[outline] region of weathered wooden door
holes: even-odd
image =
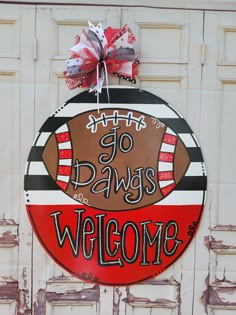
[[[234,258],[235,250],[234,234],[236,225],[233,210],[236,171],[234,167],[235,153],[233,142],[235,105],[236,59],[234,52],[236,48],[236,13],[230,13],[183,10],[128,8],[53,6],[23,7],[2,5],[0,12],[0,42],[5,44],[0,46],[0,72],[2,104],[1,124],[3,137],[1,138],[3,151],[1,169],[0,250],[0,314],[71,315],[78,314],[123,315],[156,314],[169,315],[190,314],[233,315],[236,309],[235,274]],[[140,73],[137,86],[156,94],[172,104],[185,118],[200,141],[207,167],[209,178],[209,190],[207,202],[198,234],[180,259],[159,277],[145,283],[128,287],[111,287],[88,284],[72,277],[55,264],[43,250],[31,231],[23,202],[23,175],[27,156],[35,134],[51,112],[81,90],[71,91],[65,86],[62,72],[65,68],[65,60],[68,56],[67,51],[73,43],[75,35],[87,26],[88,19],[95,23],[102,22],[104,26],[120,27],[123,23],[129,24],[137,38],[136,50],[140,52]],[[127,84],[115,78],[109,80],[109,84]]]

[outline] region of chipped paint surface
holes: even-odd
[[[122,301],[124,301],[132,306],[147,307],[152,307],[169,308],[173,309],[173,308],[177,307],[179,301],[177,299],[179,294],[176,291],[176,295],[172,297],[174,300],[167,299],[165,298],[161,298],[161,295],[158,294],[158,286],[151,288],[146,286],[146,290],[144,290],[145,286],[140,287],[141,290],[144,291],[145,295],[136,296],[132,293],[133,289],[133,287],[127,287],[127,297],[126,299],[122,299]]]
[[[11,246],[15,246],[19,245],[18,235],[13,233],[12,231],[6,231],[1,233],[1,230],[0,233],[0,246],[6,246],[10,247]]]
[[[12,278],[2,277],[0,277],[0,299],[2,300],[6,299],[7,300],[16,300],[18,295],[18,282]]]
[[[209,297],[208,304],[216,306],[214,305],[236,306],[236,285],[235,285],[231,287],[221,287],[212,285],[212,286],[209,287]]]
[[[211,284],[209,296],[209,304],[214,305],[216,304],[221,305],[227,305],[236,306],[236,282],[228,281],[227,280],[221,281],[219,280]]]
[[[19,239],[18,224],[13,220],[0,219],[0,247],[9,247],[18,246],[19,244]]]
[[[207,289],[203,292],[201,299],[205,307],[205,312],[207,313],[208,306],[210,306],[216,308],[222,309],[222,306],[226,308],[234,309],[235,308],[236,310],[236,282],[228,281],[230,280],[223,279],[223,281],[219,280],[218,280],[213,283],[209,285],[207,285]]]
[[[29,290],[25,289],[20,289],[18,292],[18,296],[17,311],[17,315],[29,315],[31,314],[30,301],[30,297]]]
[[[98,302],[99,300],[99,287],[100,286],[96,285],[91,288],[85,288],[78,291],[74,290],[67,290],[63,292],[46,292],[46,299],[48,302],[65,301],[85,301]]]
[[[34,315],[42,315],[46,314],[46,289],[40,289],[37,294],[36,301],[34,303]]]
[[[209,237],[211,236],[206,236],[204,239],[205,245],[207,246],[208,250],[212,249],[213,250],[220,250],[225,249],[227,250],[232,249],[236,249],[236,246],[230,245],[228,245],[224,244],[222,240],[216,240],[213,236]]]
[[[29,289],[27,287],[27,274],[26,267],[23,267],[21,278],[22,278],[21,285],[23,287],[18,290],[17,307],[17,315],[28,315],[32,314],[31,305],[31,293]]]
[[[0,219],[0,226],[10,226],[8,225],[13,226],[17,226],[19,225],[15,222],[16,221],[12,219],[8,219],[2,218],[4,219]]]
[[[229,224],[227,225],[218,225],[216,226],[211,230],[216,231],[236,231],[236,225]]]
[[[205,280],[206,288],[203,292],[201,298],[201,300],[204,306],[205,313],[207,313],[207,308],[209,296],[209,289],[208,291],[209,285],[209,276],[210,278],[209,273]]]
[[[210,243],[210,236],[208,235],[209,236],[205,236],[204,239],[204,243],[208,250],[209,251],[211,247],[209,246],[211,246]]]
[[[150,285],[148,284],[155,285],[166,285],[175,286],[179,286],[179,283],[173,278],[175,277],[167,278],[168,279],[162,278],[153,278],[142,283],[145,285]]]
[[[120,304],[122,293],[118,287],[114,289],[113,305],[113,315],[119,315],[120,313]]]
[[[75,281],[75,278],[71,276],[66,276],[62,274],[61,276],[56,276],[52,277],[47,281],[50,282],[57,282],[61,283],[62,282],[66,282]]]

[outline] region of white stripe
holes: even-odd
[[[75,205],[82,204],[70,197],[62,191],[26,191],[29,196],[25,196],[25,200],[27,199],[31,200],[26,204],[39,205],[54,205],[58,204],[58,205],[62,204]],[[203,201],[203,191],[178,191],[174,190],[167,196],[160,201],[154,205],[201,205]],[[89,199],[88,202],[89,204]]]
[[[66,142],[58,143],[58,146],[59,150],[66,149],[71,149],[71,142],[69,141]]]
[[[65,124],[63,125],[57,129],[55,133],[58,134],[58,133],[67,132],[68,130],[67,124]],[[61,111],[60,112],[61,114]]]
[[[202,176],[206,173],[205,168],[205,164],[200,162],[191,162],[189,166],[185,175],[186,176]]]
[[[39,161],[35,162],[29,162],[28,161],[29,165],[28,175],[49,175],[43,162]]]
[[[161,152],[165,152],[174,153],[175,149],[175,145],[165,144],[167,143],[162,143],[161,148]]]
[[[72,165],[72,159],[60,159],[59,161],[59,165],[70,166]]]
[[[76,205],[81,204],[70,197],[62,191],[27,191],[27,194],[30,194],[24,198],[31,200],[26,204],[43,205],[54,205],[58,204],[58,205],[62,204],[71,205]]]
[[[197,147],[195,142],[192,136],[192,134],[183,134],[179,133],[178,135],[181,139],[187,148],[188,147]]]
[[[59,175],[57,175],[57,180],[68,183],[69,181],[70,176],[69,178],[69,176]]]
[[[128,103],[122,104],[110,103],[108,108],[121,108],[135,110],[143,112],[141,113],[146,113],[150,115],[151,116],[159,118],[157,119],[168,118],[179,118],[175,112],[167,106],[164,104],[126,104]],[[55,117],[73,117],[81,113],[91,110],[96,110],[96,107],[94,103],[69,103],[62,109],[59,112],[55,113]],[[100,109],[101,114],[103,109],[101,109]],[[105,108],[104,108],[105,111],[107,109]]]
[[[200,145],[195,135],[196,134],[192,134],[192,135],[196,142],[198,147],[200,147]]]
[[[172,135],[177,136],[175,132],[171,129],[168,127],[167,128],[165,133]]]
[[[155,205],[201,205],[203,202],[203,191],[179,191],[173,190],[168,196],[164,198]]]
[[[46,191],[40,190],[28,190],[27,193],[30,196],[25,196],[25,200],[27,199],[31,200],[26,204],[37,205],[64,205],[62,204],[71,205],[81,205],[81,203],[76,201],[71,197],[70,197],[62,191],[58,190],[50,190],[52,191],[44,190]],[[167,196],[154,205],[201,205],[203,201],[203,191],[180,191],[174,190]],[[88,202],[89,204],[89,199]]]
[[[175,106],[174,106],[169,103],[167,104],[179,115],[178,118],[183,118],[183,116],[176,110]]]
[[[164,181],[159,181],[160,188],[163,188],[169,185],[174,183],[174,180],[162,180]]]
[[[40,133],[40,134],[35,144],[33,145],[38,146],[44,146],[46,143],[49,137],[52,133],[50,132],[44,132]]]
[[[172,171],[173,169],[173,163],[169,162],[159,162],[158,165],[158,169],[159,173],[161,171]]]

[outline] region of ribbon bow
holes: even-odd
[[[105,77],[107,82],[107,74],[125,79],[133,83],[136,83],[135,77],[138,73],[138,66],[139,62],[137,56],[133,48],[133,43],[136,39],[129,27],[126,25],[119,29],[115,29],[108,27],[104,32],[101,23],[96,26],[89,22],[88,21],[89,27],[88,33],[83,30],[81,36],[76,35],[76,43],[70,50],[72,53],[71,58],[67,60],[67,71],[64,72],[66,83],[69,89],[74,89],[77,87],[89,87],[89,92],[97,91],[101,94],[101,91]]]

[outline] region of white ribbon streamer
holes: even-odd
[[[105,72],[106,85],[107,91],[108,103],[110,103],[109,87],[108,78],[108,74],[107,70],[106,61],[103,61]]]

